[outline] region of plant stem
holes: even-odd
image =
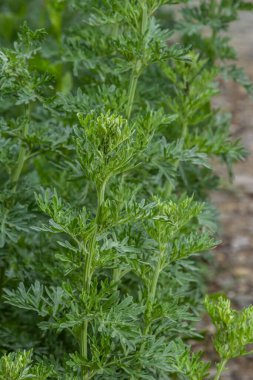
[[[58,9],[54,8],[53,1],[49,0],[46,0],[45,4],[46,8],[53,31],[56,38],[57,44],[60,51],[62,50],[62,34],[63,14],[63,10],[65,9]],[[63,79],[64,77],[63,62],[61,62],[56,65],[56,70],[55,74],[57,79],[57,89],[60,91],[64,90],[63,89]]]
[[[214,380],[219,380],[221,375],[224,370],[227,363],[227,359],[224,359],[218,364],[217,368],[217,372],[214,378]]]
[[[17,184],[21,174],[25,162],[27,157],[26,156],[26,148],[23,146],[21,141],[21,145],[18,157],[17,164],[17,165],[11,175],[10,179],[12,184],[13,184],[12,191],[14,193],[16,192]],[[1,249],[5,244],[5,224],[9,213],[12,206],[13,206],[13,202],[12,201],[10,208],[6,209],[3,216],[1,224],[1,234],[3,237],[1,240],[0,245]],[[26,108],[25,113],[26,118],[24,127],[23,132],[23,136],[24,138],[28,135],[30,119],[30,104],[28,104]],[[5,275],[5,267],[0,267],[0,296],[1,298]]]
[[[145,34],[147,30],[148,22],[148,11],[147,6],[145,1],[142,5],[142,16],[141,31],[142,35],[146,35]]]
[[[133,69],[130,81],[129,91],[128,96],[128,101],[126,111],[127,119],[130,119],[131,114],[134,100],[135,95],[138,81],[140,73],[136,70],[137,65],[136,63],[136,67]],[[137,61],[137,63],[139,62],[141,61]]]
[[[128,101],[126,109],[126,114],[128,120],[131,116],[132,109],[136,91],[138,80],[141,73],[142,67],[143,65],[141,60],[137,60],[134,67],[133,67],[131,76],[129,89],[128,96]],[[142,5],[142,13],[141,32],[144,37],[148,26],[148,13],[147,6],[144,2]]]
[[[25,162],[27,157],[26,156],[26,148],[22,145],[22,141],[19,153],[16,167],[15,168],[11,174],[10,179],[12,186],[12,190],[10,190],[14,193],[16,192],[17,184],[21,174]],[[10,207],[5,210],[1,223],[1,234],[3,237],[1,240],[0,244],[1,248],[5,245],[5,234],[4,232],[5,228],[5,224],[9,213],[14,204],[12,200]],[[26,117],[24,127],[22,134],[24,138],[27,136],[29,130],[30,116],[30,105],[28,105],[25,111],[25,115]]]
[[[116,268],[113,269],[113,278],[112,280],[114,285],[115,283],[115,288],[117,288],[119,280],[120,280],[121,273],[120,269],[116,267]],[[115,265],[117,264],[115,261]]]
[[[95,224],[93,232],[91,237],[87,245],[86,259],[84,271],[83,288],[83,293],[89,294],[92,277],[93,273],[92,266],[93,261],[96,251],[96,242],[99,220],[101,211],[101,207],[104,201],[104,197],[106,182],[104,182],[101,186],[98,191],[97,198],[97,210],[95,220]],[[82,325],[81,329],[80,342],[80,353],[82,358],[87,359],[88,357],[88,322],[89,321],[85,320]],[[90,374],[82,368],[82,380],[88,380]]]
[[[162,247],[160,243],[159,246],[159,256],[156,265],[150,288],[148,289],[148,293],[146,306],[145,321],[144,336],[148,335],[150,327],[150,319],[152,312],[154,302],[156,294],[159,277],[162,269],[162,263],[165,251],[165,247]],[[145,349],[145,340],[141,345],[140,351],[143,352]],[[139,371],[141,371],[141,367],[140,366]]]
[[[119,25],[120,24],[116,23],[113,25],[112,32],[112,38],[115,39],[117,38],[119,29]]]
[[[130,119],[132,111],[135,96],[139,77],[140,77],[141,72],[142,68],[142,64],[141,60],[137,60],[133,69],[132,70],[128,94],[128,101],[126,109],[126,113],[127,119]],[[144,37],[145,34],[147,29],[148,23],[148,13],[147,6],[144,2],[144,4],[142,4],[142,13],[141,32]],[[120,271],[117,267],[113,271],[113,281],[116,285],[119,280],[120,278]],[[113,32],[114,36],[115,36],[115,31]]]
[[[184,122],[183,123],[182,131],[181,135],[182,145],[182,149],[183,149],[185,144],[185,140],[188,130],[188,126],[186,121]],[[175,169],[177,170],[179,166],[180,163],[180,159],[178,159],[175,164]]]
[[[146,309],[146,321],[147,323],[144,332],[145,336],[148,333],[150,325],[149,321],[151,316],[153,306],[156,294],[159,277],[162,269],[161,267],[165,251],[165,247],[160,247],[159,257],[155,268],[155,269],[148,295],[148,297]]]
[[[88,321],[84,321],[82,325],[81,332],[81,344],[80,353],[82,358],[87,359],[88,354],[87,350],[88,342],[87,329],[88,331]],[[82,380],[84,380],[88,379],[89,374],[83,369],[82,370]]]
[[[13,191],[15,192],[18,180],[19,180],[24,164],[26,160],[26,149],[25,147],[21,145],[18,158],[17,165],[11,176],[11,181],[14,185]],[[25,138],[28,134],[29,129],[30,111],[30,106],[28,105],[25,113],[26,117],[25,123],[23,131],[23,138]]]
[[[181,136],[182,144],[182,150],[183,148],[185,143],[185,139],[187,135],[188,129],[188,125],[186,121],[184,121],[183,124]],[[167,193],[168,196],[171,195],[173,188],[173,186],[170,182]],[[180,158],[175,162],[175,166],[174,167],[176,172],[177,172],[180,162]]]

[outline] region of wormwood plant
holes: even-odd
[[[1,338],[0,379],[64,379],[68,380],[109,379],[182,379],[202,380],[210,378],[210,364],[202,359],[202,353],[192,352],[187,340],[200,338],[194,326],[200,312],[203,296],[199,254],[216,246],[213,211],[207,200],[208,191],[218,186],[219,179],[214,173],[210,158],[216,156],[231,169],[233,163],[244,156],[243,148],[229,137],[230,117],[211,107],[212,98],[219,92],[217,80],[221,74],[229,73],[247,88],[251,88],[245,74],[234,66],[227,66],[226,60],[237,58],[229,53],[228,40],[219,35],[237,16],[238,9],[250,7],[246,1],[204,1],[200,6],[183,8],[182,18],[170,19],[169,29],[162,27],[158,20],[164,4],[173,11],[175,1],[149,0],[132,1],[64,0],[28,3],[20,0],[15,3],[4,1],[2,18],[11,28],[2,31],[3,47],[0,52],[2,97],[1,148],[1,289],[5,289],[1,301]],[[206,308],[217,330],[214,340],[214,346],[220,358],[214,380],[218,380],[230,359],[250,353],[247,347],[252,341],[252,306],[239,312],[231,309],[229,301],[223,296],[212,296],[205,299]],[[22,24],[24,16],[30,25],[41,29],[31,30],[25,22],[13,45],[12,40],[16,26],[14,19]],[[205,23],[211,26],[212,38],[198,35]],[[173,26],[181,31],[183,44],[177,43],[172,31]]]

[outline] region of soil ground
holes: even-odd
[[[212,198],[220,213],[221,237],[223,244],[215,250],[215,275],[209,287],[210,292],[222,291],[227,294],[236,308],[241,308],[253,303],[253,99],[248,97],[244,90],[237,85],[232,83],[224,85],[222,96],[215,100],[216,105],[220,105],[224,109],[232,113],[232,136],[241,139],[249,154],[246,160],[237,164],[234,169],[235,178],[233,184],[225,186],[221,191],[212,194]],[[234,23],[229,32],[232,39],[232,44],[238,52],[238,65],[244,68],[253,82],[253,13],[242,12],[238,21]],[[228,371],[222,376],[222,380],[253,380],[253,356],[234,360],[230,362]],[[208,333],[208,337],[204,350],[208,352],[209,358],[216,358],[210,343],[213,332],[213,328],[207,320],[206,326]],[[226,178],[224,169],[216,168]]]

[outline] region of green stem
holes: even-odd
[[[87,256],[85,265],[84,274],[83,289],[83,293],[89,294],[92,276],[92,264],[95,253],[96,247],[97,227],[96,225],[91,238],[91,239],[88,245],[88,249],[86,253]],[[86,319],[82,324],[81,330],[80,343],[80,353],[82,358],[87,359],[88,357],[88,322]],[[89,373],[84,370],[86,369],[82,369],[82,380],[88,380],[89,376]]]
[[[188,125],[186,121],[183,122],[182,135],[181,137],[183,141],[183,145],[184,144],[186,136],[187,136],[188,129]]]
[[[98,198],[97,205],[97,209],[95,221],[95,225],[94,230],[90,239],[87,245],[87,249],[86,254],[87,255],[85,265],[84,271],[83,288],[83,293],[89,294],[93,272],[92,265],[96,251],[96,242],[99,220],[101,211],[101,207],[104,202],[104,198],[106,182],[104,182],[98,191],[97,200]],[[80,353],[82,358],[87,359],[88,357],[88,322],[89,321],[85,320],[82,325],[81,329],[80,340]],[[82,380],[89,380],[89,373],[82,368]]]
[[[117,286],[118,283],[120,279],[121,272],[119,268],[114,268],[113,271],[113,283]]]
[[[59,49],[61,52],[62,46],[62,31],[63,17],[63,13],[64,9],[57,9],[55,8],[52,0],[46,0],[45,4],[46,8],[49,18],[56,40]],[[55,72],[57,80],[57,90],[62,91],[63,91],[63,87],[64,69],[63,62],[61,62],[55,65],[56,72],[55,70]]]
[[[162,263],[165,252],[165,247],[162,247],[160,243],[159,246],[159,256],[156,265],[151,284],[150,288],[148,290],[148,294],[146,306],[145,318],[145,322],[144,335],[148,335],[151,324],[150,321],[151,316],[157,290],[157,287],[159,279],[160,274],[162,270]],[[141,346],[140,350],[142,353],[145,349],[145,341],[144,341]],[[141,371],[141,367],[140,366],[139,371]]]
[[[165,247],[160,247],[160,251],[158,260],[156,266],[153,276],[150,289],[149,290],[147,303],[146,310],[146,326],[144,332],[145,336],[148,332],[150,327],[150,319],[152,312],[153,306],[155,299],[157,288],[159,278],[162,268],[162,263],[165,251]]]
[[[227,363],[227,359],[223,359],[218,365],[217,370],[217,372],[214,378],[214,380],[219,380],[221,375],[224,370]]]
[[[188,126],[187,122],[183,122],[183,124],[181,136],[182,144],[182,148],[184,147],[185,139],[187,135],[188,130]],[[173,191],[173,187],[172,184],[169,184],[169,187],[167,193],[168,196],[171,195],[172,191]],[[175,163],[175,167],[174,165],[175,171],[177,171],[180,163],[180,159],[178,159]]]
[[[186,136],[188,131],[188,126],[186,121],[184,121],[183,124],[181,136],[182,144],[182,148],[184,148]],[[175,167],[176,171],[178,168],[180,163],[180,159],[179,158],[176,162]]]
[[[132,70],[128,94],[128,100],[126,110],[126,115],[128,120],[130,119],[132,111],[135,96],[139,77],[140,77],[141,72],[142,68],[142,62],[139,60],[137,60],[133,69]],[[148,24],[148,13],[147,6],[144,2],[142,5],[142,13],[141,32],[143,37],[146,32]],[[113,281],[116,285],[119,280],[120,278],[120,269],[116,268],[113,271]],[[114,34],[115,36],[115,31]]]
[[[13,191],[14,190],[15,192],[17,184],[17,183],[20,177],[24,164],[26,160],[26,147],[22,145],[21,145],[18,158],[17,165],[14,171],[11,176],[11,181],[14,185]],[[26,111],[26,118],[24,127],[23,132],[23,138],[25,138],[28,134],[29,129],[30,111],[30,107],[28,104]]]
[[[145,34],[147,30],[148,22],[148,11],[146,3],[144,2],[142,5],[142,16],[141,31],[142,35],[146,35]]]
[[[132,111],[133,104],[136,92],[137,85],[139,77],[141,73],[142,68],[142,64],[141,60],[137,60],[133,69],[132,70],[128,95],[128,101],[126,109],[126,113],[127,119],[130,119]],[[148,24],[148,11],[146,3],[142,3],[142,11],[141,32],[143,36],[144,36],[147,30]]]
[[[133,105],[134,100],[137,86],[138,81],[140,73],[137,72],[136,68],[134,68],[131,76],[129,90],[128,97],[128,101],[127,105],[126,112],[127,119],[130,119]],[[137,64],[136,65],[137,67]]]
[[[105,190],[107,181],[104,181],[100,187],[98,191],[97,197],[98,199],[97,211],[96,216],[96,224],[99,224],[99,220],[101,212],[101,206],[103,205],[105,196]]]
[[[88,321],[84,321],[82,325],[81,334],[81,345],[80,349],[81,357],[87,359],[88,355],[87,349],[88,345],[88,325]],[[84,370],[86,369],[82,369],[82,380],[86,380],[89,378],[89,374]]]
[[[21,146],[19,152],[17,163],[17,164],[14,170],[11,174],[10,179],[12,186],[12,192],[14,193],[16,192],[17,184],[24,166],[24,164],[27,158],[26,153],[27,155],[26,148],[22,145],[21,141]],[[13,206],[13,201],[10,206],[6,210],[3,216],[1,224],[1,234],[3,237],[1,242],[0,243],[0,244],[2,248],[5,244],[5,225],[8,215],[10,211]],[[22,133],[24,139],[27,135],[29,130],[30,114],[30,105],[28,105],[25,112],[26,117],[23,131]]]
[[[113,25],[112,32],[112,38],[115,39],[117,38],[119,30],[119,25],[120,24],[116,23]]]

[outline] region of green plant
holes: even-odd
[[[206,46],[200,47],[196,33],[190,32],[186,20],[176,24],[182,32],[184,45],[172,41],[173,33],[160,26],[158,10],[165,4],[171,9],[175,1],[149,0],[138,1],[46,1],[43,8],[39,1],[37,12],[33,12],[29,5],[20,0],[15,5],[7,1],[8,15],[22,23],[23,13],[33,26],[39,25],[46,28],[32,31],[25,23],[14,45],[10,46],[16,27],[13,22],[10,32],[1,34],[5,44],[0,53],[2,94],[1,145],[1,162],[3,166],[1,186],[1,289],[5,288],[1,304],[2,335],[5,342],[1,347],[2,352],[20,349],[17,353],[3,354],[0,364],[4,376],[13,379],[33,378],[38,379],[183,379],[202,380],[208,376],[210,364],[202,360],[201,353],[192,353],[187,341],[198,336],[194,325],[200,313],[203,294],[200,253],[208,251],[216,245],[213,210],[207,200],[209,189],[218,187],[219,181],[209,158],[216,156],[231,169],[233,162],[244,157],[245,153],[239,142],[229,138],[230,117],[211,107],[212,98],[219,92],[217,78],[227,67],[218,65],[219,56],[210,53]],[[220,299],[217,303],[207,297],[205,306],[218,329],[215,346],[222,360],[217,367],[217,380],[229,359],[243,353],[245,344],[250,343],[250,308],[237,315],[234,324],[246,319],[239,341],[230,336],[231,325],[221,318],[229,312]],[[198,8],[183,10],[183,16],[197,14],[200,21],[220,19],[224,8],[232,13],[213,34],[208,46],[215,50],[219,31],[236,17],[237,4],[211,1],[212,8],[207,1]],[[234,343],[234,350],[225,355],[227,345]],[[188,36],[192,33],[194,50],[189,46]],[[19,332],[16,339],[11,339],[12,330]],[[35,352],[33,365],[31,347]]]
[[[10,353],[7,355],[3,355],[0,360],[0,379],[3,380],[7,379],[18,380],[25,380],[32,379],[41,380],[45,380],[49,378],[49,376],[53,374],[53,369],[48,366],[48,367],[41,363],[33,365],[32,360],[32,351],[25,351],[23,352]]]
[[[234,358],[244,355],[248,355],[252,353],[252,350],[247,349],[248,345],[252,344],[253,336],[253,321],[252,323],[253,310],[252,306],[246,308],[239,312],[235,310],[231,309],[230,301],[224,296],[217,295],[210,297],[206,297],[205,304],[206,302],[206,308],[217,330],[214,340],[214,346],[220,357],[220,362],[217,366],[217,372],[215,380],[218,380],[228,361]]]

